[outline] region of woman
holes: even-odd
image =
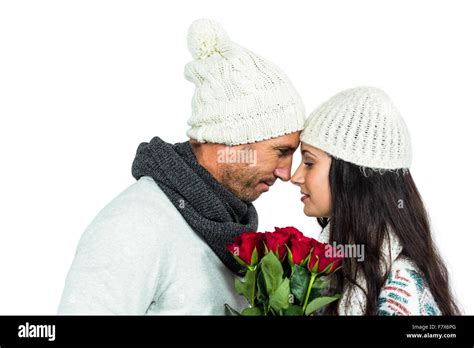
[[[333,282],[336,293],[342,293],[341,299],[328,307],[327,314],[366,315],[452,315],[460,314],[450,290],[446,268],[436,249],[431,235],[428,217],[421,198],[409,170],[411,162],[411,147],[409,133],[401,116],[387,95],[378,88],[362,87],[344,91],[331,98],[311,114],[301,135],[302,162],[292,177],[292,183],[300,187],[306,215],[316,217],[324,228],[319,239],[332,245],[357,245],[361,248],[347,248],[347,250],[362,250],[364,255],[346,255],[341,271],[336,273]]]

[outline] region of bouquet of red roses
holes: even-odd
[[[235,278],[235,288],[238,294],[243,295],[248,301],[251,306],[239,313],[226,304],[226,308],[231,314],[244,315],[311,315],[328,304],[338,299],[340,295],[325,295],[332,274],[338,270],[343,256],[330,246],[307,237],[293,226],[284,228],[275,228],[275,232],[246,232],[235,238],[232,244],[227,245],[227,249],[239,263],[246,268],[245,275],[242,282],[239,278]]]

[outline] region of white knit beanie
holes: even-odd
[[[381,169],[396,169],[409,168],[412,156],[409,132],[403,119],[391,100],[382,90],[370,87],[358,87],[341,92],[331,98],[320,106],[309,116],[301,136],[301,141],[308,144],[321,149],[330,154],[345,161],[365,167]]]
[[[186,132],[189,137],[198,141],[231,145],[248,144],[280,136],[302,130],[305,122],[305,111],[300,97],[285,74],[270,62],[231,41],[226,33],[218,23],[208,19],[200,19],[191,24],[188,34],[188,47],[194,59],[185,66],[185,77],[196,85],[196,89],[192,100],[192,115],[188,122],[190,129]]]

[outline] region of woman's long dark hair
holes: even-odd
[[[360,271],[368,279],[366,292],[367,300],[366,315],[376,315],[378,297],[388,275],[383,273],[380,266],[382,243],[390,227],[399,239],[403,247],[402,254],[412,260],[423,274],[434,298],[443,315],[455,315],[460,313],[449,287],[447,270],[434,244],[431,234],[428,216],[420,195],[409,171],[381,171],[361,167],[333,157],[330,172],[330,186],[332,197],[332,212],[330,220],[330,245],[334,242],[344,245],[355,244],[365,245],[365,260],[358,263],[356,258],[344,258],[342,271],[336,272],[333,282],[336,292],[341,294],[345,282],[355,284],[356,272]],[[338,301],[328,306],[327,314],[337,315]],[[321,225],[325,224],[324,220],[318,219]]]

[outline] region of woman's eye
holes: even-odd
[[[304,162],[304,164],[306,167],[310,167],[314,164],[309,162],[308,162]]]

